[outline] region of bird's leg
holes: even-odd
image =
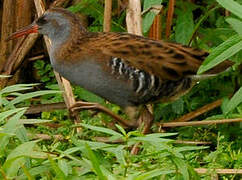
[[[143,129],[141,130],[143,134],[148,134],[150,131],[150,129],[152,125],[154,118],[150,111],[148,110],[147,106],[144,106],[142,111],[140,115],[138,120],[139,124],[139,129]],[[139,147],[140,143],[136,143],[133,147],[131,151],[131,154],[135,155],[138,154],[140,148]]]
[[[150,129],[153,123],[154,118],[150,111],[148,110],[147,106],[144,106],[144,108],[138,120],[139,124],[139,127],[142,128],[142,132],[143,134],[147,134],[150,133]]]
[[[79,110],[89,110],[87,109],[97,110],[101,111],[107,114],[112,117],[118,122],[126,127],[136,127],[136,124],[134,122],[130,121],[124,119],[107,108],[97,103],[90,102],[78,101],[70,108],[71,113],[72,112]]]
[[[133,125],[134,123],[136,128],[137,126],[141,131],[144,135],[145,134],[149,133],[149,131],[153,121],[153,116],[147,108],[147,106],[138,106],[140,107],[134,106],[129,106],[124,109],[125,113],[129,116],[130,120],[130,122],[131,120]]]

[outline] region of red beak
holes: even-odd
[[[31,25],[25,27],[21,29],[9,36],[6,40],[7,41],[17,38],[18,38],[22,36],[27,35],[31,33],[38,33],[38,25],[35,23],[34,23],[30,24]]]

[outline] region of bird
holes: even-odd
[[[186,93],[199,81],[215,75],[231,66],[231,63],[226,62],[214,68],[212,72],[208,72],[202,75],[196,75],[198,69],[205,59],[209,54],[208,52],[179,44],[160,40],[155,40],[140,36],[123,32],[89,32],[85,29],[76,15],[65,9],[59,8],[52,8],[47,11],[30,25],[12,34],[7,40],[11,40],[31,33],[38,33],[48,36],[51,42],[51,46],[49,54],[52,67],[62,76],[71,82],[121,107],[128,116],[129,120],[124,120],[113,113],[104,107],[88,102],[83,102],[79,104],[83,109],[96,108],[108,113],[128,126],[137,127],[137,119],[140,114],[140,108],[146,104],[160,102],[170,102],[175,100]]]

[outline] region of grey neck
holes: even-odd
[[[48,34],[49,39],[50,38],[52,45],[53,46],[57,48],[58,47],[62,44],[66,42],[68,39],[71,33],[71,29],[70,25],[65,24],[67,25],[63,25],[57,29],[54,30],[56,31],[52,31],[52,32]],[[69,23],[68,21],[67,23]]]

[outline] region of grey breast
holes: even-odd
[[[83,60],[78,63],[63,63],[63,60],[60,64],[52,59],[51,62],[54,69],[58,72],[64,77],[73,83],[82,87],[87,90],[96,94],[108,100],[113,103],[117,104],[123,107],[127,106],[132,105],[132,97],[134,96],[134,92],[131,86],[123,79],[118,79],[111,73],[105,71],[101,65],[97,63],[99,61],[89,60]]]

